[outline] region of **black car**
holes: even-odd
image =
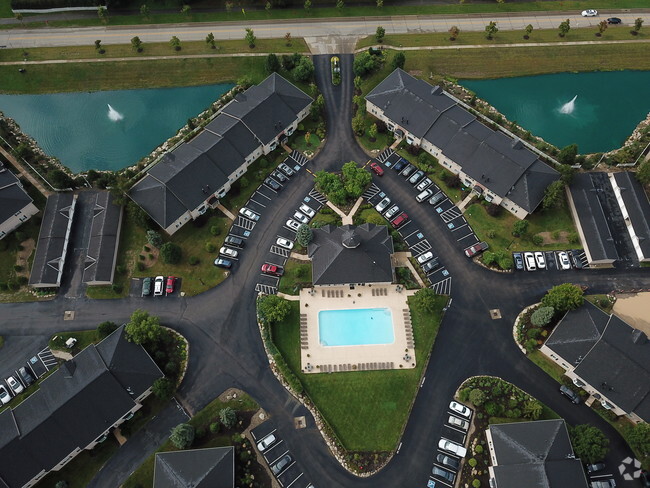
[[[25,367],[21,367],[18,371],[18,375],[19,375],[22,382],[25,386],[25,387],[29,387],[35,380],[35,379],[30,371]]]
[[[400,171],[405,167],[408,163],[405,159],[401,158],[394,164],[393,169],[394,169],[399,172]]]
[[[574,268],[578,269],[582,269],[584,267],[583,266],[581,258],[582,251],[578,250],[572,250],[569,254],[571,258]]]
[[[447,480],[452,483],[454,482],[455,478],[455,474],[451,472],[444,469],[438,467],[434,465],[432,471],[433,476],[438,476]]]
[[[265,184],[269,187],[275,191],[280,191],[282,187],[279,183],[272,178],[271,177],[267,177],[264,181]]]
[[[231,246],[233,246],[239,248],[243,248],[245,245],[245,240],[237,236],[232,235],[228,235],[224,240],[224,244]]]
[[[644,471],[641,474],[641,482],[643,487],[646,488],[650,488],[650,472]]]
[[[600,462],[601,463],[596,463],[587,465],[586,469],[589,474],[597,472],[602,470],[605,469],[606,465],[604,463]]]
[[[607,23],[610,24],[621,24],[622,22],[622,20],[620,18],[616,17],[612,17],[607,19]]]
[[[284,174],[279,171],[275,171],[270,174],[278,181],[281,183],[284,183],[288,181],[288,178]]]
[[[439,258],[435,258],[431,260],[422,265],[422,269],[425,274],[427,274],[440,267],[440,263],[438,259]]]
[[[456,459],[447,455],[440,453],[436,456],[436,461],[441,464],[452,469],[457,470],[459,469],[459,464],[460,466],[459,460]]]

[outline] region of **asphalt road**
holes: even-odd
[[[199,410],[228,387],[237,387],[249,392],[272,417],[281,436],[305,470],[305,476],[321,487],[382,487],[425,486],[449,402],[460,383],[469,376],[480,374],[499,375],[534,395],[572,423],[590,423],[602,429],[611,440],[611,450],[606,460],[612,468],[631,453],[615,431],[587,407],[573,405],[558,393],[558,385],[527,359],[514,344],[511,330],[515,318],[522,308],[539,300],[549,287],[568,281],[589,286],[590,292],[606,292],[616,289],[647,288],[650,283],[648,268],[500,274],[476,266],[459,251],[455,240],[428,204],[416,204],[413,191],[390,169],[383,178],[374,181],[394,198],[432,239],[434,248],[452,277],[452,303],[444,318],[425,376],[426,380],[418,395],[404,434],[400,452],[384,470],[370,478],[358,478],[345,471],[331,455],[308,413],[279,383],[270,371],[255,321],[255,284],[259,279],[259,270],[280,227],[313,185],[313,177],[306,171],[300,171],[277,197],[270,201],[253,231],[231,277],[220,285],[196,297],[135,298],[95,301],[85,298],[58,298],[49,302],[0,305],[3,318],[0,333],[8,339],[0,357],[0,370],[9,369],[28,337],[45,342],[55,331],[90,328],[105,320],[125,321],[134,309],[143,308],[161,317],[162,323],[180,331],[190,342],[190,359],[187,374],[179,390],[182,403],[192,411]],[[329,56],[315,56],[317,82],[326,99],[328,132],[325,148],[306,167],[313,171],[338,168],[347,161],[366,162],[368,158],[356,143],[350,128],[352,94],[352,55],[343,55],[341,59],[343,81],[338,88],[330,84]],[[134,439],[119,450],[119,468],[101,470],[94,482],[95,486],[114,486],[136,467],[143,454],[154,450],[156,442],[141,442]],[[292,421],[298,415],[307,415],[307,428],[296,430]],[[157,422],[173,422],[176,412],[162,412]],[[488,310],[499,307],[503,318],[491,321]],[[64,310],[75,310],[74,321],[63,322]],[[618,487],[636,486],[617,477]]]
[[[238,39],[244,40],[245,28],[252,28],[258,38],[283,38],[288,31],[295,37],[305,37],[314,53],[335,53],[335,46],[345,46],[350,53],[355,42],[344,42],[344,38],[374,35],[377,26],[382,25],[388,34],[403,33],[445,32],[455,24],[461,31],[483,31],[488,21],[496,21],[500,30],[523,30],[526,25],[532,24],[535,29],[555,29],[564,20],[569,18],[572,27],[594,27],[602,20],[612,16],[620,17],[624,24],[632,25],[637,17],[644,18],[646,25],[650,23],[650,10],[636,10],[632,12],[617,10],[600,11],[600,16],[589,18],[581,17],[580,12],[549,12],[531,13],[450,15],[337,18],[237,22],[227,22],[125,26],[109,26],[78,28],[5,29],[0,31],[0,45],[9,48],[31,48],[35,47],[92,45],[96,39],[101,39],[104,44],[129,44],[132,37],[137,36],[144,42],[167,42],[174,35],[183,41],[204,40],[207,34],[212,32],[217,40]]]

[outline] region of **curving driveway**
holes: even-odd
[[[418,395],[404,434],[400,452],[386,468],[374,477],[361,479],[346,472],[330,454],[308,413],[278,382],[269,369],[255,321],[255,285],[259,278],[259,269],[279,228],[298,205],[313,183],[313,176],[301,170],[278,196],[270,202],[248,241],[246,249],[232,276],[219,286],[193,298],[168,298],[161,300],[127,298],[119,302],[58,298],[51,302],[0,305],[3,318],[0,334],[8,338],[7,344],[21,344],[28,340],[41,341],[57,330],[91,328],[105,320],[126,321],[135,308],[145,308],[182,333],[190,342],[190,359],[187,375],[179,390],[179,397],[186,408],[197,411],[228,387],[238,387],[250,393],[273,418],[280,434],[305,470],[305,476],[321,487],[378,487],[425,486],[448,403],[460,383],[469,376],[477,374],[499,375],[534,395],[572,423],[591,423],[602,429],[611,440],[611,451],[606,462],[612,468],[631,453],[616,432],[598,416],[583,405],[575,406],[559,395],[556,383],[524,357],[513,341],[511,331],[514,319],[522,308],[540,299],[548,288],[566,281],[588,285],[591,292],[607,292],[615,289],[648,287],[650,276],[647,269],[498,274],[476,266],[461,253],[440,219],[426,203],[419,206],[390,169],[386,175],[375,182],[391,195],[399,198],[400,203],[427,233],[435,250],[453,277],[453,301],[444,318],[426,373],[426,380]],[[368,158],[356,142],[350,128],[352,94],[352,55],[341,56],[343,79],[339,88],[330,84],[329,56],[315,56],[317,84],[326,98],[328,133],[325,148],[306,167],[313,171],[338,168],[350,159],[364,164]],[[94,486],[114,486],[136,468],[134,450],[154,450],[157,446],[152,443],[126,443],[113,460],[93,481]],[[308,428],[294,430],[293,417],[307,415]],[[489,309],[500,308],[503,319],[492,321],[489,316]],[[75,321],[63,323],[64,310],[75,310]],[[618,478],[618,486],[636,486]]]

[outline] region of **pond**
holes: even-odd
[[[100,170],[118,170],[136,163],[171,136],[187,122],[188,118],[196,116],[235,85],[229,84],[213,85],[173,88],[67,93],[36,95],[0,95],[0,110],[17,122],[25,133],[33,137],[46,153],[57,158],[75,173],[91,169]]]
[[[650,71],[618,71],[609,72],[566,73],[524,77],[483,80],[462,80],[461,85],[475,92],[478,97],[486,100],[510,120],[515,121],[525,129],[560,148],[575,142],[582,154],[608,151],[618,148],[650,111]]]

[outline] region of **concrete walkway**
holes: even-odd
[[[19,171],[22,176],[28,180],[31,184],[37,188],[40,193],[47,197],[54,192],[48,190],[42,185],[40,181],[33,176],[27,170],[15,157],[0,146],[0,153]]]
[[[229,219],[234,221],[236,218],[236,216],[220,203],[218,205],[217,203],[217,208],[229,218]]]
[[[292,295],[283,293],[282,292],[278,292],[277,295],[278,296],[287,300],[292,301],[299,301],[300,299],[300,297],[296,295]]]
[[[459,210],[463,213],[465,212],[466,208],[467,205],[472,201],[475,196],[473,192],[470,192],[464,200],[460,203],[458,205]]]
[[[293,252],[290,254],[290,258],[296,259],[302,261],[310,261],[310,259],[307,254],[304,254]]]
[[[417,271],[412,264],[409,259],[412,256],[410,252],[395,252],[393,255],[393,265],[396,267],[407,267],[411,272],[413,276],[421,287],[427,287]]]
[[[326,203],[326,205],[337,213],[342,219],[342,220],[346,218],[347,217],[346,214],[328,200]],[[343,223],[344,224],[345,224],[344,220]]]

